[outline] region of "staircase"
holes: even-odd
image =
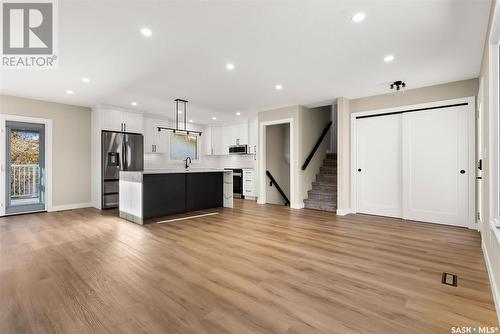
[[[335,153],[327,153],[326,158],[323,163],[323,167],[320,167],[320,172],[316,177],[316,181],[312,183],[312,190],[308,190],[308,198],[304,200],[305,208],[325,211],[336,212],[337,204],[337,157]]]

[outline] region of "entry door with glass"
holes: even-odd
[[[7,121],[6,126],[6,210],[7,214],[28,212],[45,210],[45,162],[44,149],[45,137],[44,139],[45,127],[43,124]]]

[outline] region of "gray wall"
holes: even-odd
[[[53,123],[53,145],[52,150],[53,168],[52,175],[53,197],[52,203],[54,207],[61,206],[87,204],[91,202],[91,140],[90,136],[91,112],[89,108],[49,102],[10,96],[0,95],[0,113],[21,116],[51,119]]]

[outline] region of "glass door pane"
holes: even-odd
[[[7,146],[6,167],[6,199],[6,213],[18,213],[45,210],[44,145],[44,125],[40,124],[8,121],[6,124],[6,140]]]

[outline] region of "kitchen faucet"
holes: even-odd
[[[188,156],[185,160],[185,168],[187,169],[189,168],[189,164],[193,163],[192,162],[190,157]],[[189,159],[189,163],[188,165],[188,161]]]

